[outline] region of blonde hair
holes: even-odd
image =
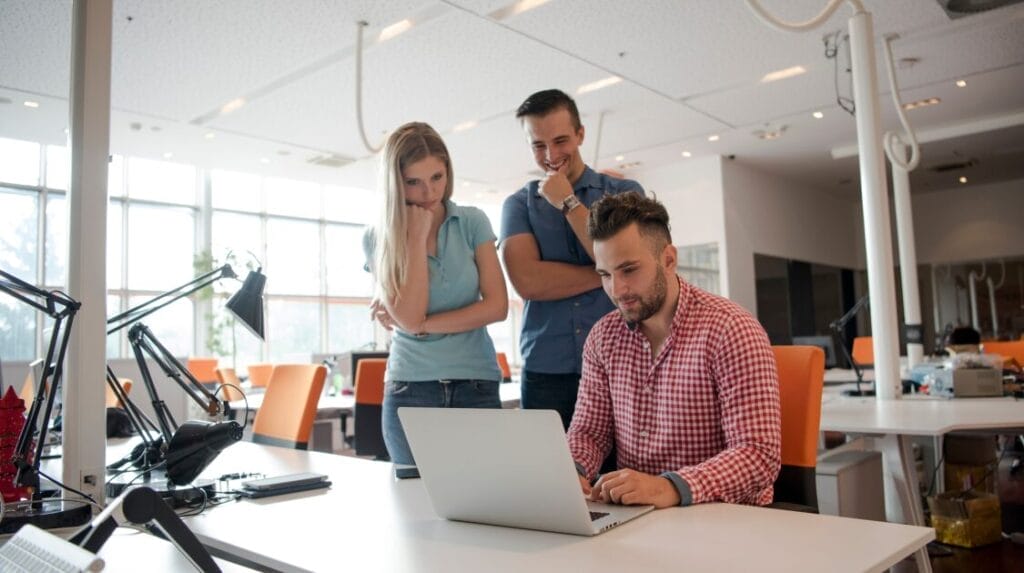
[[[381,211],[381,220],[375,231],[375,279],[381,294],[389,300],[397,296],[400,288],[405,283],[407,271],[407,213],[404,195],[403,169],[428,157],[434,157],[444,162],[447,172],[447,181],[443,199],[448,202],[453,192],[453,172],[449,152],[439,134],[428,123],[412,122],[401,126],[390,135],[381,154],[378,182],[379,193],[384,199],[384,207]]]

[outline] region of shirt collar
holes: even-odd
[[[688,308],[692,300],[693,287],[676,274],[676,279],[679,284],[679,295],[675,312],[673,318],[671,332],[674,333],[681,327],[685,319]]]
[[[446,215],[445,219],[442,224],[448,223],[447,222],[452,219],[456,219],[460,217],[462,210],[462,208],[458,206],[450,199],[449,199],[444,202],[446,211]]]

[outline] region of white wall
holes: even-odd
[[[728,263],[725,267],[729,286],[729,298],[756,314],[756,294],[754,259],[756,253],[848,268],[863,267],[863,227],[857,202],[846,199],[776,177],[735,161],[723,160],[721,164],[725,211],[725,231]]]
[[[966,187],[931,193],[919,193],[912,196],[917,255],[919,263],[955,263],[1024,255],[1024,179],[993,184]]]

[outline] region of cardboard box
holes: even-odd
[[[995,493],[995,474],[994,469],[997,462],[994,460],[988,464],[980,465],[945,463],[944,482],[944,490],[952,492],[959,491],[969,488],[979,492],[990,493]]]
[[[953,389],[954,397],[980,397],[1003,396],[1002,375],[1000,370],[989,368],[962,368],[953,371]]]
[[[1002,540],[1002,530],[1000,504],[996,495],[969,491],[967,492],[949,492],[929,497],[928,502],[931,513],[931,525],[935,528],[937,541],[947,544],[970,548],[998,542]]]

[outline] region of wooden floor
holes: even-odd
[[[1004,538],[1001,542],[983,547],[968,549],[943,545],[935,546],[945,554],[947,549],[949,554],[939,555],[933,548],[931,560],[932,568],[935,573],[1024,573],[1024,544],[1018,544]],[[1000,499],[1004,535],[1016,532],[1024,532],[1024,467],[1011,476],[1010,469],[1014,457],[1021,457],[1021,452],[1007,452],[1000,466],[997,487]],[[912,560],[905,560],[891,570],[896,573],[910,573],[917,570],[916,565]]]

